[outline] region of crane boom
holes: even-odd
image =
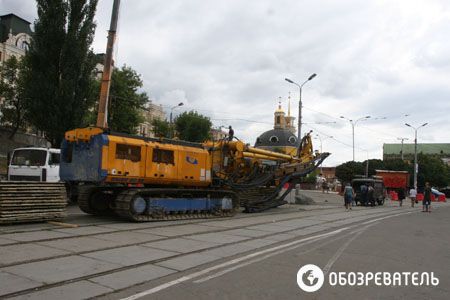
[[[107,128],[108,126],[107,122],[108,110],[108,103],[110,86],[112,70],[112,65],[113,51],[117,28],[119,10],[120,4],[120,0],[114,0],[111,18],[110,28],[108,32],[108,36],[104,66],[102,77],[100,92],[100,97],[99,101],[97,121],[96,126],[100,128]]]

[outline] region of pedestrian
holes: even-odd
[[[405,190],[402,188],[401,187],[398,191],[398,195],[399,205],[401,208],[404,198],[405,200]]]
[[[355,195],[355,193],[350,183],[347,183],[344,189],[344,198],[346,210],[352,209],[351,205],[354,197]]]
[[[234,130],[233,130],[231,125],[229,126],[228,139],[230,141],[232,141],[234,136]]]
[[[322,192],[325,193],[325,190],[328,194],[328,184],[326,179],[324,178],[323,177],[322,186]]]
[[[431,212],[431,188],[429,182],[426,182],[424,191],[423,206],[422,212]]]
[[[412,188],[409,191],[409,195],[411,202],[411,207],[414,207],[414,205],[416,202],[417,191],[416,190],[414,187],[410,187]]]
[[[370,202],[371,206],[374,206],[375,205],[374,196],[374,187],[373,189],[372,185],[369,185],[367,189],[367,201]]]
[[[321,189],[322,185],[323,180],[322,182],[323,176],[322,178],[322,173],[321,173],[317,176],[316,181],[316,188],[317,190]]]
[[[367,204],[367,200],[368,188],[366,184],[364,182],[360,187],[361,197],[361,201],[360,201],[362,205],[366,205]]]

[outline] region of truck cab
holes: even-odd
[[[52,148],[42,148],[28,147],[26,148],[18,148],[13,150],[8,167],[8,180],[13,181],[28,181],[51,182],[59,182],[60,180],[59,174],[60,156],[60,150]]]

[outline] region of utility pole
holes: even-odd
[[[404,156],[403,151],[404,140],[408,140],[408,138],[406,138],[398,137],[397,140],[401,140],[401,158],[402,162],[404,160]]]
[[[320,143],[320,153],[323,153],[322,146],[322,142],[330,138],[333,138],[333,136],[326,136],[323,140],[322,137],[318,134],[314,135],[318,138],[316,139],[319,139]],[[323,175],[322,168],[322,163],[320,166],[320,173],[322,173]]]
[[[185,105],[183,104],[185,103],[181,102],[180,103],[172,107],[171,108],[169,121],[170,120],[169,124],[170,126],[170,138],[173,138],[174,133],[173,130],[174,132],[173,125],[173,120],[172,118],[173,114],[173,110],[178,107]]]
[[[302,138],[301,134],[302,118],[302,87],[309,81],[318,75],[315,73],[313,73],[308,79],[301,84],[299,84],[287,78],[285,78],[286,81],[295,85],[299,87],[299,105],[298,124],[298,140],[300,144]]]
[[[108,127],[107,121],[108,113],[108,102],[112,69],[112,65],[113,51],[117,28],[119,11],[120,4],[120,0],[114,0],[111,18],[110,28],[108,32],[108,36],[104,66],[102,77],[98,110],[98,113],[96,126],[104,129]]]
[[[352,127],[352,139],[353,157],[353,161],[355,161],[355,127],[356,125],[359,121],[371,118],[371,116],[365,116],[360,118],[356,120],[350,119],[344,116],[340,116],[340,118],[345,119],[349,121]]]
[[[414,129],[415,133],[415,137],[414,142],[415,146],[414,161],[414,187],[416,190],[417,192],[417,175],[418,171],[417,154],[417,133],[418,129],[427,125],[429,123],[425,123],[418,127],[414,127],[407,123],[405,123],[405,125]]]

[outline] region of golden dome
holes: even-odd
[[[281,101],[280,100],[278,107],[275,111],[275,113],[283,113],[284,114],[285,113],[284,110],[283,110],[281,105]]]

